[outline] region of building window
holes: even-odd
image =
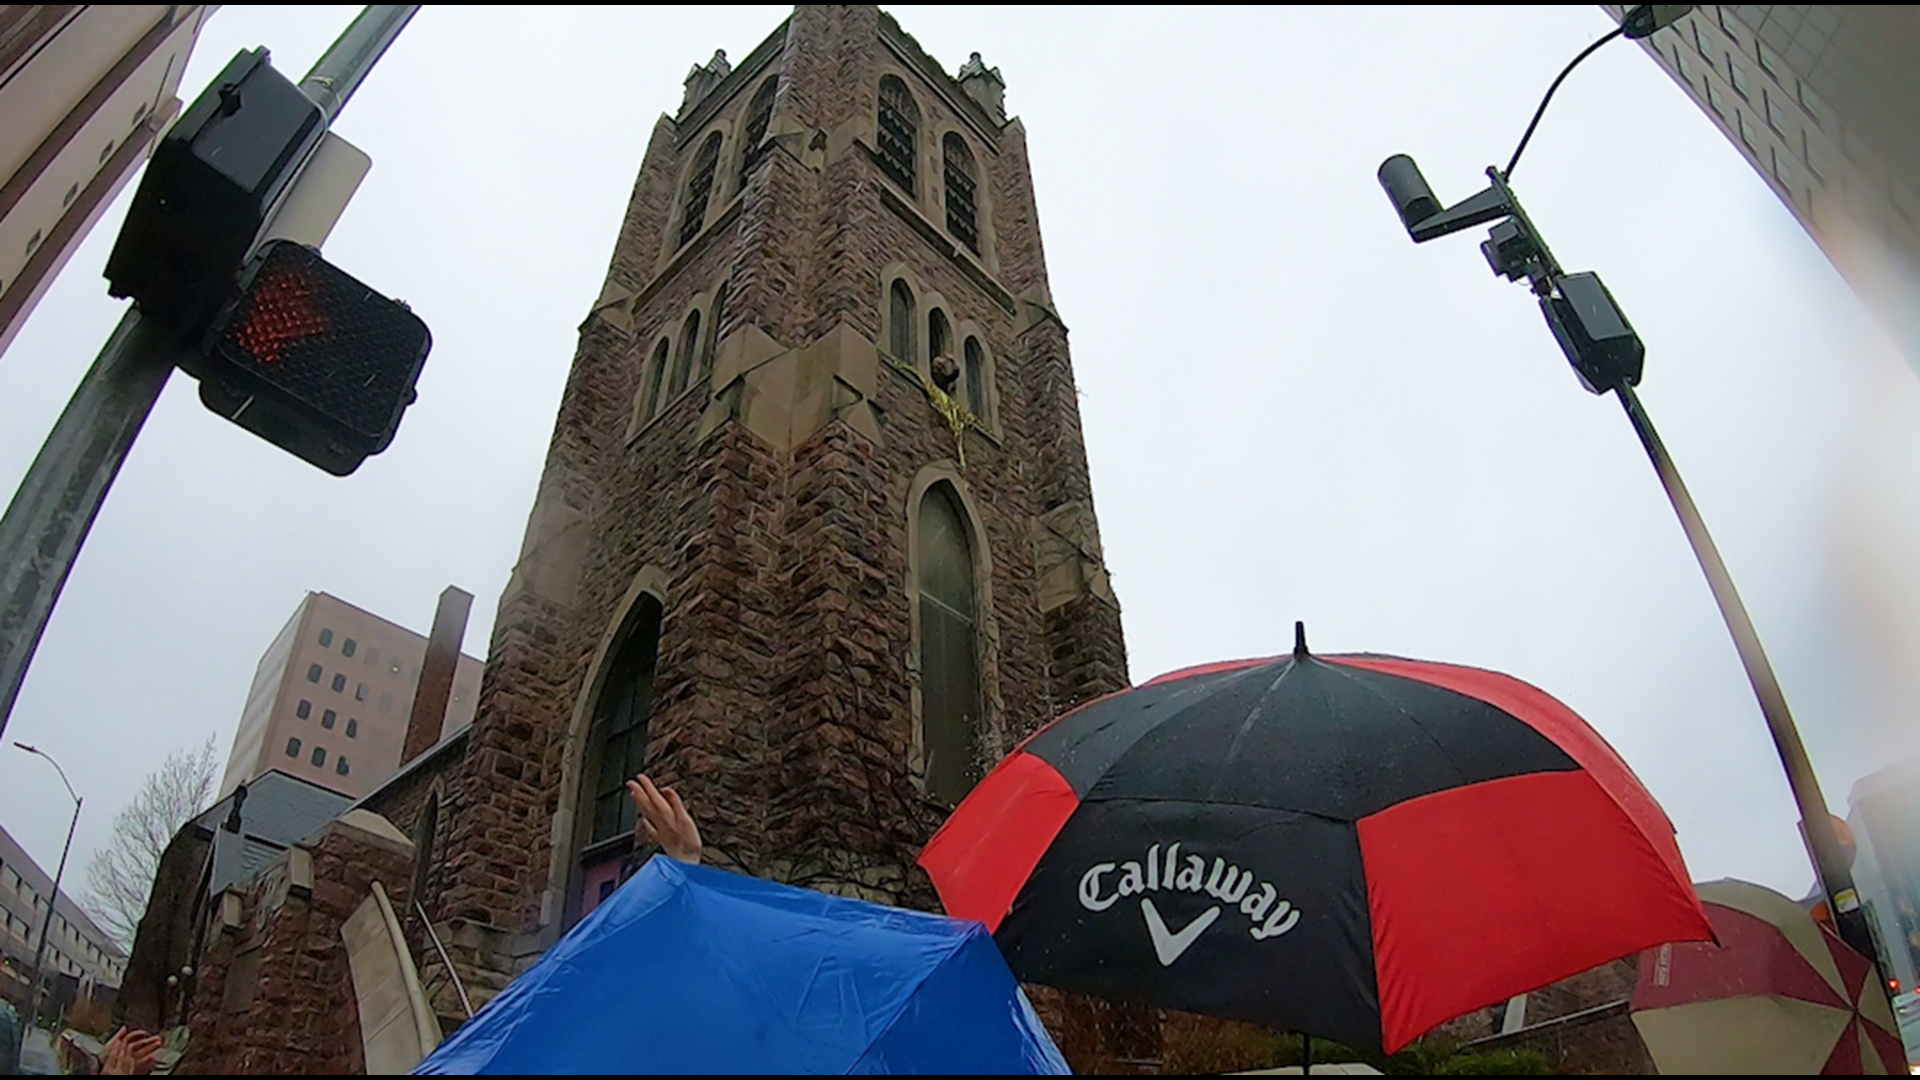
[[[343,642],[341,651],[344,657],[350,658],[354,656],[357,648],[356,640],[351,638],[346,638]]]
[[[683,202],[684,213],[678,246],[684,246],[699,234],[704,224],[722,140],[719,132],[713,132],[707,138],[696,155]]]
[[[364,681],[356,684],[354,695],[354,699],[359,702],[365,702],[367,699],[368,688]]]
[[[909,91],[899,78],[889,75],[882,79],[879,86],[878,126],[877,137],[881,168],[886,175],[911,195],[916,193],[916,152],[919,112]]]
[[[315,746],[312,751],[309,759],[312,765],[319,767],[324,767],[327,757],[326,751],[323,747]]]
[[[1751,94],[1751,84],[1749,76],[1741,63],[1735,60],[1731,52],[1728,57],[1728,63],[1729,79],[1736,92],[1742,97],[1750,100]]]
[[[895,358],[910,364],[915,363],[914,346],[914,322],[915,302],[911,291],[904,280],[896,279],[892,284],[889,295],[889,333],[888,348]]]
[[[677,398],[687,387],[699,341],[700,314],[697,310],[689,314],[683,326],[679,348],[668,389],[669,401]]]
[[[349,775],[350,769],[347,759],[343,754],[336,759],[335,773],[340,776],[345,776]]]
[[[973,158],[964,140],[959,134],[949,132],[943,142],[943,159],[947,228],[951,234],[977,255],[980,249],[976,201],[977,180]]]
[[[749,170],[758,159],[757,152],[768,131],[780,80],[777,75],[765,80],[753,98],[747,112],[747,121],[740,155],[739,186],[744,188]]]
[[[317,664],[310,665],[307,674],[307,680],[312,683],[319,683],[323,673],[321,665]]]
[[[346,736],[351,739],[357,738],[358,722],[356,718],[349,718],[345,730]]]
[[[966,340],[963,351],[965,399],[966,408],[983,422],[989,420],[990,410],[985,355],[978,339],[970,336]]]
[[[1764,103],[1767,121],[1772,128],[1783,135],[1787,133],[1788,117],[1779,100],[1778,91],[1765,91],[1764,96]]]
[[[920,630],[920,656],[924,769],[927,793],[945,802],[957,803],[983,775],[977,741],[981,699],[978,670],[973,552],[964,511],[953,488],[944,481],[927,490],[919,508],[917,547]]]
[[[300,700],[296,707],[296,716],[301,719],[306,719],[310,718],[312,706],[310,701],[306,700]]]
[[[930,309],[928,320],[929,362],[935,358],[949,355],[951,350],[951,333],[947,318],[939,308]]]
[[[591,844],[629,833],[635,826],[635,809],[625,787],[626,781],[643,770],[652,700],[652,683],[657,657],[662,606],[652,596],[643,596],[638,602],[632,625],[608,670],[596,710],[593,743],[597,747]]]
[[[301,740],[296,737],[288,738],[285,751],[287,756],[297,758],[301,752],[302,744]]]
[[[329,709],[323,711],[321,725],[323,728],[331,730],[335,727],[337,719],[337,714],[335,710]]]
[[[331,686],[333,691],[337,693],[344,693],[346,685],[346,679],[344,675],[336,673],[333,677]]]
[[[643,373],[643,393],[641,415],[648,418],[654,415],[662,402],[660,393],[670,358],[670,342],[663,337],[656,345],[652,358]]]
[[[322,648],[330,647],[334,638],[334,632],[330,629],[324,628],[320,631],[318,642]]]

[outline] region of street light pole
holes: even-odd
[[[60,887],[82,807],[82,798],[74,792],[61,767],[51,756],[33,746],[15,741],[17,748],[47,760],[55,769],[74,802],[74,809],[68,832],[53,882],[35,953],[31,977],[27,1023],[30,1028],[37,1021],[43,966],[52,922],[60,893]]]
[[[34,654],[85,539],[131,446],[188,346],[134,305],[124,314],[53,429],[0,520],[0,737],[4,732]],[[361,12],[306,76],[299,88],[320,107],[330,124],[417,9],[419,5],[370,5]]]
[[[1640,5],[1627,11],[1619,28],[1587,47],[1564,68],[1548,89],[1505,169],[1487,168],[1489,186],[1477,195],[1442,209],[1411,159],[1398,154],[1383,163],[1378,176],[1416,244],[1481,224],[1495,223],[1482,249],[1496,275],[1529,283],[1556,338],[1588,390],[1617,395],[1669,498],[1728,628],[1780,758],[1802,820],[1803,836],[1840,937],[1870,962],[1884,992],[1888,989],[1871,932],[1834,824],[1782,690],[1756,630],[1698,510],[1634,389],[1640,378],[1645,348],[1595,274],[1566,274],[1507,184],[1555,91],[1578,64],[1611,40],[1643,38],[1683,17],[1691,7]]]

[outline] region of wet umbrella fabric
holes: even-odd
[[[1664,945],[1642,954],[1631,1008],[1633,1021],[1662,1074],[1901,1074],[1907,1070],[1905,1053],[1890,1006],[1869,963],[1787,896],[1751,883],[1729,880],[1700,885],[1698,890],[1719,942]]]
[[[1269,1024],[1393,1052],[1442,1021],[1660,942],[1711,937],[1667,818],[1618,755],[1570,709],[1534,686],[1484,670],[1378,656],[1307,656],[1303,644],[1293,656],[1190,668],[1087,705],[1044,728],[995,768],[962,803],[920,856],[950,914],[986,923],[1022,981]]]
[[[858,901],[655,857],[420,1065],[416,1074],[681,1073],[1067,1073],[1067,1067],[984,929],[976,923]]]

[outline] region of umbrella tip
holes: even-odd
[[[1309,655],[1303,621],[1295,621],[1295,640],[1293,654],[1295,659],[1306,659]]]

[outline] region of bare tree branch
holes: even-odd
[[[88,910],[118,943],[130,950],[161,857],[176,831],[208,804],[217,778],[218,761],[214,736],[210,736],[199,749],[175,751],[145,781],[133,800],[116,814],[110,842],[96,853],[87,868]]]

